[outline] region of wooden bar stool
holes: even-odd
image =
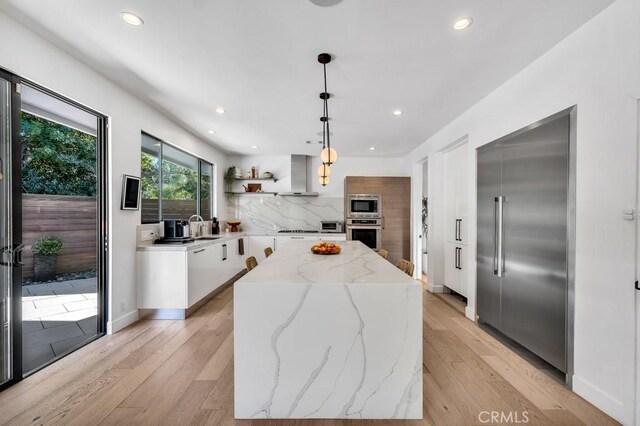
[[[398,261],[397,267],[401,270],[406,273],[410,276],[413,276],[414,269],[415,267],[413,263],[404,259],[402,259]]]
[[[389,253],[388,251],[384,249],[380,249],[378,253],[379,255],[385,259],[388,259],[388,255]]]
[[[253,256],[251,256],[246,259],[246,265],[247,271],[250,271],[259,265],[255,257]]]
[[[273,255],[273,251],[271,247],[268,247],[264,249],[264,251],[265,257],[269,257],[272,253]]]

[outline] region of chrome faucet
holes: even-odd
[[[196,219],[198,223],[198,227],[195,229],[193,237],[197,237],[201,236],[201,231],[205,226],[203,218],[199,215],[192,215],[188,220],[189,228],[191,233],[191,223],[194,218]]]

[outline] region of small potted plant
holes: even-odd
[[[62,240],[55,236],[46,236],[36,241],[32,246],[31,249],[34,254],[34,281],[38,281],[40,282],[54,280],[56,276],[57,260],[57,255],[61,252],[64,245]]]
[[[227,169],[227,170],[224,176],[225,188],[225,192],[232,192],[232,186],[236,179],[236,166],[232,166]]]

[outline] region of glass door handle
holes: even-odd
[[[16,266],[20,267],[24,266],[22,258],[22,252],[25,247],[24,244],[18,244],[13,247],[7,246],[3,247],[0,251],[1,258],[0,259],[0,265],[5,266]]]
[[[22,267],[24,266],[22,253],[25,247],[24,244],[18,244],[13,250],[13,262],[14,266]]]

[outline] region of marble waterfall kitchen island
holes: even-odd
[[[234,367],[235,417],[239,419],[282,418],[421,419],[423,406],[422,385],[422,286],[359,241],[339,242],[342,247],[342,254],[326,256],[311,254],[309,242],[291,242],[280,249],[235,283],[234,294]]]

